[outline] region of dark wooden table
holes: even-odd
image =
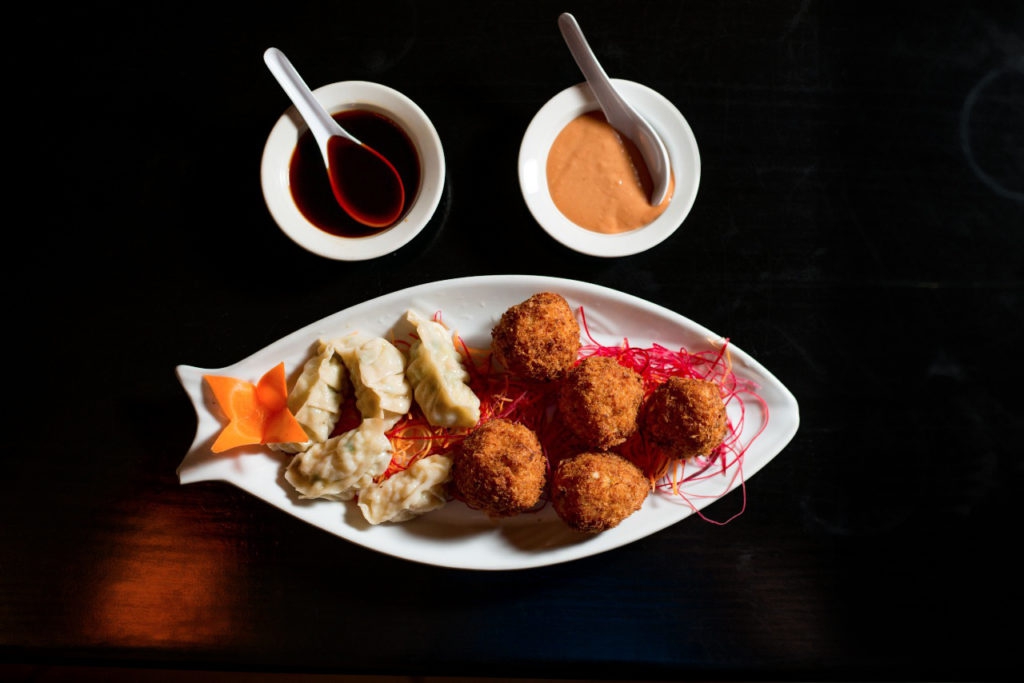
[[[8,420],[0,512],[0,662],[366,674],[717,679],[996,679],[1016,663],[1020,608],[1021,444],[1022,255],[1024,251],[1024,11],[1019,3],[609,2],[403,2],[105,10],[79,4],[8,26],[29,45],[11,64],[32,69],[9,88],[8,134],[16,151],[7,221]],[[776,375],[801,402],[801,427],[790,445],[748,484],[747,511],[725,527],[692,518],[620,549],[565,564],[512,572],[456,571],[395,559],[336,538],[224,483],[179,484],[174,471],[192,441],[196,417],[174,374],[176,364],[221,368],[300,327],[365,300],[406,287],[448,278],[490,274],[556,275],[608,286],[672,309],[731,339]],[[410,245],[376,261],[349,263],[321,259],[298,248],[276,228],[260,196],[259,163],[266,135],[289,103],[261,60],[271,44],[286,51],[312,86],[345,79],[376,80],[406,93],[433,118],[445,147],[449,176],[437,218]],[[557,15],[572,10],[611,76],[644,82],[684,112],[700,144],[703,167],[697,202],[679,233],[649,252],[618,259],[593,258],[565,250],[532,221],[516,182],[520,138],[535,111],[554,94],[582,79],[557,30]]]

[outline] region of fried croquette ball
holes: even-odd
[[[560,294],[542,291],[507,309],[492,330],[492,349],[496,357],[509,372],[531,379],[549,381],[563,377],[576,361],[580,345],[580,328],[568,303]]]
[[[469,506],[483,511],[492,518],[509,517],[533,508],[539,501],[547,480],[547,463],[539,440],[535,433],[526,426],[505,419],[497,418],[480,425],[465,438],[455,453],[452,468],[452,479],[457,492]]]
[[[588,533],[598,533],[614,527],[641,508],[651,489],[651,482],[636,465],[624,457],[612,452],[584,452],[558,462],[552,477],[552,505],[559,517],[573,530]]]
[[[641,375],[610,357],[592,356],[582,360],[570,370],[559,388],[558,405],[563,422],[587,448],[603,450],[622,444],[637,430],[638,413],[644,397],[644,387]]]
[[[717,384],[709,381],[692,378],[671,377],[653,391],[642,409],[641,427],[652,441],[679,459],[708,454],[721,444],[727,434],[728,424],[726,408]]]

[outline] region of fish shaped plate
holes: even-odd
[[[345,309],[304,327],[232,365],[211,370],[180,364],[175,371],[196,411],[197,423],[194,442],[176,471],[181,484],[215,480],[232,484],[295,517],[353,543],[398,558],[431,565],[470,570],[516,570],[563,563],[609,551],[651,535],[689,517],[728,495],[741,503],[734,492],[779,454],[793,438],[799,426],[799,407],[793,394],[763,366],[728,340],[669,309],[613,289],[569,279],[522,275],[493,275],[443,280],[397,291]],[[225,425],[223,414],[202,377],[207,374],[228,376],[254,382],[279,362],[293,375],[312,354],[317,340],[357,331],[386,338],[411,308],[428,317],[439,311],[445,324],[473,348],[489,348],[492,329],[506,309],[544,290],[561,294],[585,319],[585,335],[605,346],[647,347],[656,344],[669,349],[711,353],[727,345],[731,370],[738,380],[756,389],[757,400],[729,401],[730,420],[737,426],[736,442],[742,450],[742,468],[735,465],[719,475],[684,482],[677,493],[664,486],[649,495],[642,508],[614,528],[592,536],[572,531],[548,504],[537,511],[495,521],[457,501],[402,523],[368,524],[354,502],[301,499],[283,475],[290,456],[255,444],[214,455],[210,447]]]

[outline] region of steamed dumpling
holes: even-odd
[[[446,483],[450,478],[452,460],[448,455],[436,454],[420,459],[407,469],[394,474],[381,484],[365,488],[359,493],[358,505],[367,521],[375,525],[386,522],[403,522],[422,514],[442,507],[447,501]]]
[[[335,340],[331,342],[338,351],[346,367],[356,398],[356,406],[364,419],[380,419],[387,423],[385,431],[396,424],[401,417],[408,413],[412,403],[412,389],[406,377],[406,359],[400,350],[384,338],[366,336],[357,334]]]
[[[338,421],[342,404],[351,390],[345,367],[335,348],[321,339],[318,345],[318,353],[306,362],[300,375],[288,396],[288,407],[310,439],[303,443],[271,443],[270,447],[281,452],[294,453],[307,449],[314,443],[321,443],[327,440]]]
[[[446,428],[475,426],[480,418],[480,401],[468,384],[470,377],[454,344],[453,335],[440,323],[423,317],[413,311],[407,311],[407,318],[415,327],[418,338],[412,343],[409,354],[410,360],[406,373],[413,390],[415,399],[430,424]]]
[[[336,500],[350,500],[362,489],[372,484],[374,478],[384,473],[391,461],[393,450],[390,442],[385,434],[386,424],[382,419],[365,419],[359,427],[329,439],[295,455],[285,471],[285,478],[300,493],[302,498],[326,498]]]

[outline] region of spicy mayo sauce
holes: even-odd
[[[591,231],[610,234],[626,232],[649,224],[667,209],[674,190],[674,177],[670,178],[668,195],[660,205],[652,206],[649,202],[653,181],[636,145],[618,133],[607,121],[602,111],[592,111],[577,117],[558,134],[548,153],[546,172],[549,192],[556,207],[572,222]]]

